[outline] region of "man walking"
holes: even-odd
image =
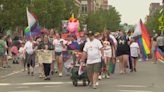
[[[86,59],[86,55],[88,56],[87,63],[87,74],[90,81],[90,86],[93,86],[94,89],[98,88],[96,87],[96,83],[98,80],[99,72],[101,72],[101,56],[103,60],[104,58],[104,54],[103,47],[100,41],[94,38],[94,33],[90,31],[88,35],[88,36],[90,40],[90,41],[85,44],[83,51],[82,59],[80,60],[81,62],[84,61],[85,57]]]

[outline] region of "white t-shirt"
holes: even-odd
[[[133,42],[130,46],[131,54],[132,57],[138,57],[139,52],[138,54],[138,52],[139,46],[137,42]]]
[[[100,63],[101,61],[101,54],[99,53],[101,53],[100,49],[103,47],[100,41],[96,39],[95,39],[92,41],[86,42],[86,43],[83,50],[86,52],[87,52],[88,57],[87,61],[87,65],[88,64]]]
[[[105,49],[111,49],[111,45],[109,41],[103,41],[103,43],[105,47]]]
[[[116,38],[112,35],[111,34],[109,35],[112,40],[113,40],[114,44],[117,44],[117,42]]]
[[[53,44],[55,47],[55,52],[62,52],[63,51],[63,47],[61,43],[59,42],[63,41],[64,46],[66,43],[67,42],[63,39],[58,40],[56,39],[55,39],[53,42]]]
[[[19,53],[21,57],[22,56],[24,49],[24,47],[20,47],[19,49]],[[25,56],[24,54],[24,58],[25,60]]]
[[[24,47],[24,48],[28,54],[31,54],[29,55],[33,54],[34,51],[32,50],[34,50],[33,43],[32,43],[29,41],[27,41]]]

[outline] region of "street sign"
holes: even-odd
[[[158,20],[159,22],[163,24],[164,22],[164,16],[161,16]]]
[[[159,30],[164,30],[164,26],[159,26]]]

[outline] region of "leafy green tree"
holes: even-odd
[[[159,30],[159,26],[162,24],[157,20],[161,17],[161,13],[160,15],[159,10],[157,10],[154,14],[153,16],[149,16],[148,19],[148,21],[145,25],[147,29],[147,30],[151,36],[152,35],[154,34],[153,30],[157,31],[155,32],[159,34],[161,33],[161,30]]]
[[[107,27],[111,30],[109,31],[115,31],[119,30],[120,26],[119,25],[121,21],[119,11],[118,13],[114,7],[107,10],[104,10],[100,8],[97,12],[89,14],[86,18],[86,21],[85,22],[88,26],[88,30],[94,31],[97,32],[102,32],[106,26]]]

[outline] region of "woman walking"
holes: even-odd
[[[108,36],[110,35],[108,30],[105,30],[103,33],[102,42],[103,40],[104,50],[104,54],[105,62],[106,66],[105,73],[104,77],[109,78],[110,76],[109,72],[108,74],[109,67],[109,63],[112,58],[115,58],[115,53],[114,44],[113,40]]]
[[[31,67],[31,76],[35,75],[34,74],[35,60],[35,52],[33,40],[33,37],[30,37],[30,40],[26,42],[25,46],[24,47],[24,51],[22,56],[23,58],[25,54],[25,65],[27,62],[27,68],[29,76],[30,74],[30,65]]]
[[[46,35],[44,35],[44,39],[42,43],[39,44],[38,49],[39,50],[43,51],[46,50],[54,50],[54,48],[51,42],[49,41],[48,40],[48,36]],[[50,80],[50,76],[49,75],[50,73],[51,63],[43,63],[45,76],[45,80]]]
[[[122,72],[127,73],[126,69],[127,67],[127,62],[129,58],[130,50],[129,51],[129,46],[131,43],[127,37],[126,36],[125,32],[123,31],[120,32],[120,37],[118,37],[117,42],[118,40],[117,48],[117,52],[116,52],[118,60],[119,58],[120,71],[121,69],[120,74],[122,74],[124,73]]]
[[[132,59],[132,61],[134,65],[134,68],[133,66],[135,73],[136,71],[136,62],[138,58],[138,55],[140,55],[140,51],[138,43],[136,42],[134,38],[130,38],[132,39],[132,45],[131,43],[130,48]],[[130,71],[133,72],[133,70]]]
[[[156,56],[156,49],[158,45],[158,43],[156,37],[153,37],[152,42],[152,46],[151,50],[153,61],[153,62],[151,63],[156,64],[157,59]]]
[[[64,41],[66,40],[62,39],[60,34],[56,34],[56,38],[53,42],[54,47],[55,51],[55,55],[57,62],[58,66],[57,64],[58,68],[59,74],[59,77],[62,77],[63,63],[62,59],[62,55],[61,54],[63,50],[65,47],[66,42]]]

